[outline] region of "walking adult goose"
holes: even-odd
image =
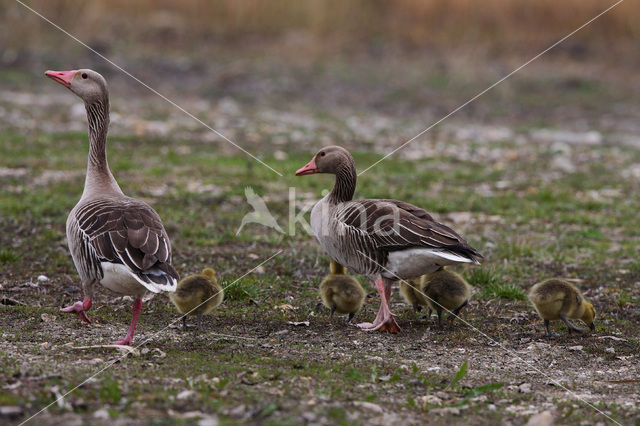
[[[453,230],[437,222],[425,210],[405,202],[388,199],[373,199],[353,200],[356,184],[356,171],[353,159],[348,151],[338,146],[330,146],[320,150],[309,163],[296,172],[297,176],[328,172],[337,176],[333,189],[313,207],[311,214],[311,227],[317,239],[330,257],[351,270],[364,275],[374,282],[381,299],[381,304],[374,322],[358,324],[364,330],[377,330],[395,333],[400,330],[388,306],[393,282],[400,279],[409,279],[433,272],[443,266],[461,263],[479,264],[482,255]]]
[[[112,174],[107,163],[106,143],[109,120],[109,99],[106,81],[99,73],[88,69],[66,71],[48,71],[44,74],[69,89],[84,101],[87,113],[90,144],[86,177],[82,196],[67,218],[66,229],[69,248],[82,284],[84,299],[61,310],[77,314],[82,320],[91,323],[85,312],[91,308],[95,285],[99,283],[117,293],[133,296],[132,320],[125,338],[114,343],[121,345],[131,345],[135,329],[142,305],[141,297],[148,291],[155,293],[166,291],[172,292],[176,289],[178,274],[171,265],[171,251],[170,242],[159,216],[150,206],[139,200],[124,195]]]

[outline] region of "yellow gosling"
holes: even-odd
[[[425,296],[420,292],[421,286],[421,278],[412,279],[404,280],[399,281],[400,285],[400,293],[406,303],[412,306],[415,312],[420,312],[423,306],[428,306]]]
[[[333,260],[331,262],[331,273],[326,276],[320,284],[319,291],[323,304],[330,309],[330,320],[335,312],[348,315],[346,322],[349,323],[363,305],[365,297],[365,292],[358,280],[346,273],[346,268]]]
[[[555,278],[543,281],[534,285],[530,290],[528,296],[533,305],[540,316],[544,321],[547,336],[558,335],[551,332],[549,326],[550,321],[557,320],[561,320],[567,325],[569,334],[573,331],[584,332],[589,330],[576,327],[569,319],[579,319],[589,326],[592,331],[595,329],[594,321],[595,315],[595,310],[592,304],[584,299],[581,293],[577,287],[571,283],[565,280]]]
[[[440,328],[443,309],[452,312],[448,317],[448,321],[452,321],[468,303],[471,296],[471,287],[461,275],[442,267],[437,271],[430,274],[424,275],[421,278],[419,290],[424,294],[428,308],[427,316],[431,316],[431,311],[435,311],[438,317],[438,325]]]
[[[179,281],[176,291],[170,294],[170,299],[180,313],[184,314],[183,319],[183,329],[187,329],[186,318],[187,315],[197,315],[198,329],[202,331],[202,315],[207,314],[222,303],[224,296],[223,289],[217,281],[215,271],[210,268],[205,268],[201,274],[194,274],[186,277]]]

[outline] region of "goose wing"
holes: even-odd
[[[124,199],[103,199],[87,202],[76,214],[78,227],[85,237],[92,250],[101,262],[121,263],[128,267],[135,277],[151,291],[174,291],[179,277],[177,272],[171,265],[171,248],[168,236],[157,213],[148,205],[141,201],[128,197]]]
[[[366,199],[347,202],[342,204],[337,213],[338,219],[341,223],[353,232],[372,242],[376,251],[390,252],[412,248],[425,248],[446,250],[476,262],[484,257],[452,229],[438,222],[425,210],[405,202],[387,199]]]

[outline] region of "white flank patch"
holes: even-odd
[[[107,262],[101,262],[104,276],[100,283],[107,288],[117,293],[129,295],[140,295],[144,294],[146,290],[150,291],[154,293],[159,293],[163,291],[175,291],[177,284],[176,280],[172,278],[172,285],[160,285],[153,283],[148,283],[143,281],[126,266],[122,264]]]
[[[387,264],[385,266],[390,272],[383,272],[382,275],[391,278],[396,279],[399,277],[403,279],[414,278],[433,272],[443,266],[451,265],[459,263],[475,263],[473,260],[447,251],[437,249],[413,248],[389,253]]]

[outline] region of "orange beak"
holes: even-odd
[[[49,70],[45,72],[46,76],[50,78],[68,88],[70,88],[72,78],[76,75],[77,70],[63,71],[53,71]]]
[[[318,173],[318,170],[315,161],[315,155],[310,162],[303,167],[296,171],[296,176],[299,176],[313,174]]]

